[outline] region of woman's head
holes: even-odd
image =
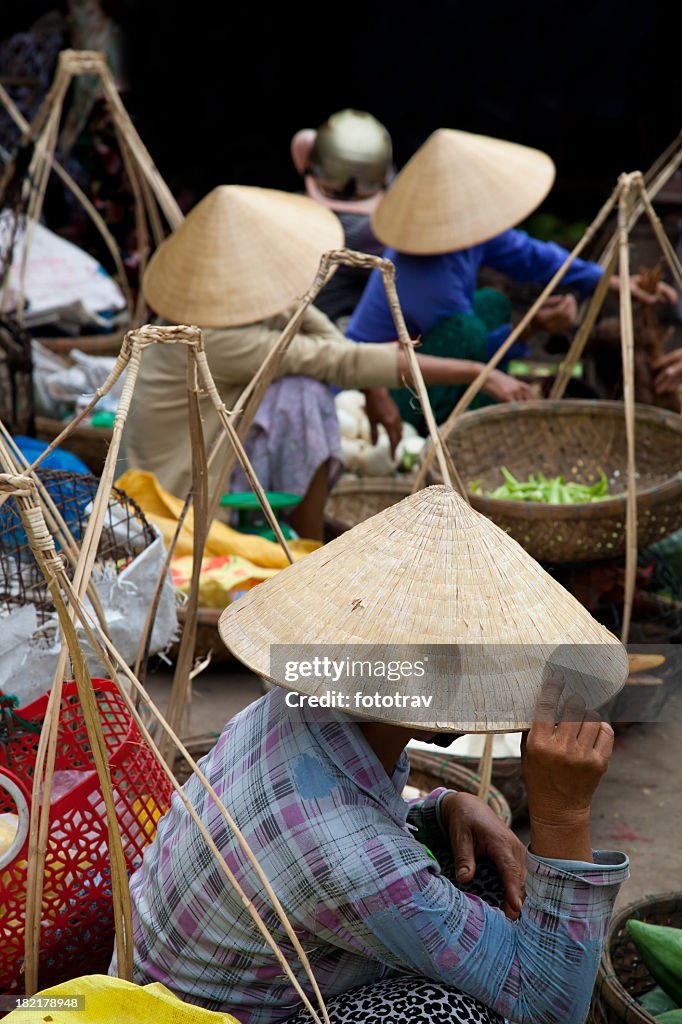
[[[216,187],[191,210],[182,224],[154,253],[143,279],[143,296],[153,310],[171,322],[192,324],[202,327],[227,327],[256,322],[284,311],[311,286],[323,252],[343,247],[343,228],[335,215],[307,197],[270,189],[235,185]]]
[[[347,108],[333,114],[315,130],[305,129],[295,134],[291,144],[292,158],[297,170],[304,177],[307,194],[317,201],[336,211],[361,212],[372,213],[392,174],[392,142],[388,130],[370,113]]]
[[[376,236],[383,244],[412,255],[433,255],[463,249],[486,241],[521,222],[543,201],[554,181],[555,167],[550,157],[541,151],[506,141],[465,132],[442,128],[432,133],[401,170],[381,200],[372,216],[372,227]]]

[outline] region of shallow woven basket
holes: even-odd
[[[446,764],[442,755],[434,754],[418,749],[409,749],[410,772],[408,784],[426,793],[443,786],[465,792],[477,794],[480,779],[475,771],[469,769],[453,758],[448,758]],[[511,825],[512,813],[506,798],[496,786],[491,785],[487,803],[506,825]]]
[[[325,507],[325,517],[342,530],[350,529],[359,523],[380,512],[411,494],[415,475],[409,474],[390,476],[374,476],[360,477],[346,473],[338,482],[328,497]]]
[[[613,917],[608,931],[595,986],[589,1020],[591,1024],[655,1024],[656,1019],[639,1005],[637,998],[655,987],[656,983],[643,963],[626,929],[627,920],[634,918],[651,924],[682,928],[682,891],[652,895],[627,905]]]
[[[528,811],[527,796],[520,756],[493,757],[492,774],[492,784],[500,793],[509,806],[512,823],[525,821]],[[451,773],[451,768],[461,768],[471,773],[475,777],[477,789],[479,777],[477,771],[480,761],[480,756],[430,752],[409,748],[409,758],[412,765],[415,761],[415,755],[420,755],[420,764],[424,764],[435,778],[442,780]]]
[[[619,496],[588,504],[561,505],[493,499],[471,494],[472,506],[509,533],[539,562],[547,564],[586,562],[620,557],[625,551],[627,452],[624,403],[609,401],[567,400],[537,401],[490,406],[464,413],[456,422],[446,442],[464,483],[481,480],[481,490],[493,489],[503,482],[499,467],[504,465],[521,481],[531,473],[543,472],[547,478],[562,474],[566,480],[590,484],[598,480],[602,469],[609,479],[610,491]],[[682,525],[682,416],[653,406],[635,406],[638,531],[638,546],[642,548],[671,534]]]
[[[210,654],[212,665],[234,663],[234,657],[222,642],[218,630],[218,621],[223,609],[199,607],[197,613],[197,625],[194,652],[194,660],[202,660]],[[167,654],[171,661],[175,662],[179,653],[180,639],[171,647]],[[178,610],[177,617],[182,631],[186,618],[186,609],[181,606]]]

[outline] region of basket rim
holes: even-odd
[[[499,403],[465,411],[454,423],[450,436],[463,424],[470,425],[475,419],[492,419],[513,416],[520,412],[535,415],[550,411],[554,414],[567,415],[588,410],[598,415],[620,413],[624,419],[625,405],[621,400],[576,398],[574,399],[537,399]],[[640,403],[634,403],[635,415],[645,420],[652,421],[659,420],[682,434],[682,415],[661,407]]]
[[[328,498],[344,493],[361,492],[379,492],[396,493],[404,490],[409,494],[415,479],[415,474],[410,474],[396,475],[362,476],[344,473],[329,493]]]
[[[638,1004],[619,981],[611,955],[611,940],[630,918],[639,916],[640,911],[655,906],[665,909],[669,906],[673,909],[678,906],[682,908],[682,890],[673,890],[652,894],[648,894],[623,906],[612,918],[608,928],[595,984],[596,992],[615,1010],[634,1007],[641,1020],[655,1024],[656,1019],[643,1007]]]
[[[587,504],[555,505],[542,502],[524,502],[505,499],[496,499],[468,492],[473,508],[485,514],[492,508],[509,517],[528,520],[536,518],[548,520],[609,519],[619,512],[625,514],[627,499],[626,493]],[[546,399],[524,402],[515,402],[483,407],[465,412],[454,424],[450,437],[454,438],[460,425],[466,431],[475,421],[504,419],[523,413],[533,417],[548,414],[566,416],[589,411],[593,415],[612,419],[617,412],[624,419],[624,402],[595,399],[570,399],[552,400]],[[636,490],[637,505],[643,510],[682,494],[682,467],[663,482]],[[682,415],[663,408],[635,403],[635,415],[640,422],[655,423],[682,435]]]
[[[460,779],[469,781],[473,787],[469,792],[476,793],[476,785],[480,780],[478,773],[460,762],[454,758],[449,763],[441,762],[439,753],[432,753],[418,749],[408,749],[408,758],[410,765],[410,771],[414,769],[430,775],[447,788],[454,780],[448,776],[459,776]],[[492,783],[489,786],[487,802],[507,823],[511,825],[512,817],[511,808],[507,799],[502,791]]]

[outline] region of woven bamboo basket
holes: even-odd
[[[408,784],[426,793],[443,786],[474,794],[478,793],[480,778],[476,772],[466,767],[453,757],[448,758],[417,749],[408,751],[411,769]],[[488,797],[488,804],[506,825],[511,825],[512,813],[508,802],[503,794],[495,785],[491,785]]]
[[[624,404],[612,401],[563,400],[518,403],[490,406],[468,412],[456,420],[446,443],[464,482],[480,481],[482,491],[495,489],[502,481],[500,466],[506,466],[519,480],[541,471],[548,477],[563,475],[566,480],[591,484],[598,480],[603,469],[614,497],[588,504],[558,505],[494,499],[471,493],[471,505],[515,538],[540,563],[551,564],[589,562],[620,557],[625,551],[627,452]],[[640,549],[675,532],[682,524],[682,416],[653,406],[635,406],[638,542]]]
[[[491,781],[494,789],[499,792],[509,808],[512,824],[527,818],[527,796],[520,757],[493,757]],[[425,751],[410,748],[408,752],[410,761],[413,766],[417,764],[427,770],[433,778],[439,780],[437,784],[442,785],[444,780],[461,770],[473,776],[478,786],[479,777],[477,771],[481,757],[466,755]],[[457,788],[454,783],[448,781],[447,784]]]
[[[359,477],[352,474],[344,474],[329,495],[325,507],[325,517],[329,523],[341,531],[349,529],[406,497],[411,493],[414,481],[413,474],[404,474],[392,476],[375,476]]]
[[[197,614],[197,623],[194,653],[194,659],[202,660],[210,655],[212,664],[233,664],[235,660],[221,640],[218,630],[218,621],[222,613],[222,609],[199,607]],[[179,640],[167,653],[169,658],[174,662],[177,658],[179,647]],[[181,605],[178,609],[178,620],[182,629],[186,620],[186,610]]]
[[[637,998],[655,987],[656,983],[643,963],[626,929],[627,920],[634,918],[651,924],[682,928],[682,891],[652,895],[627,905],[613,917],[608,932],[595,986],[589,1020],[593,1024],[655,1024],[656,1019],[638,1004]]]

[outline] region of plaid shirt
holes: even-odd
[[[435,847],[444,838],[437,809],[447,790],[441,788],[409,806],[400,795],[410,767],[405,752],[390,779],[357,724],[323,712],[303,712],[285,706],[285,692],[277,688],[231,719],[201,767],[240,827],[299,935],[325,998],[408,971],[462,990],[512,1021],[581,1024],[586,1015],[606,930],[620,884],[628,877],[627,860],[621,853],[597,853],[593,864],[547,860],[528,854],[525,904],[516,923],[482,901],[457,889],[442,873],[418,840]],[[132,882],[136,983],[160,981],[188,1002],[234,1014],[244,1024],[275,1024],[296,1012],[303,1005],[176,794]],[[196,776],[184,788],[247,895],[266,922],[307,992],[311,989],[290,942],[243,853]]]

